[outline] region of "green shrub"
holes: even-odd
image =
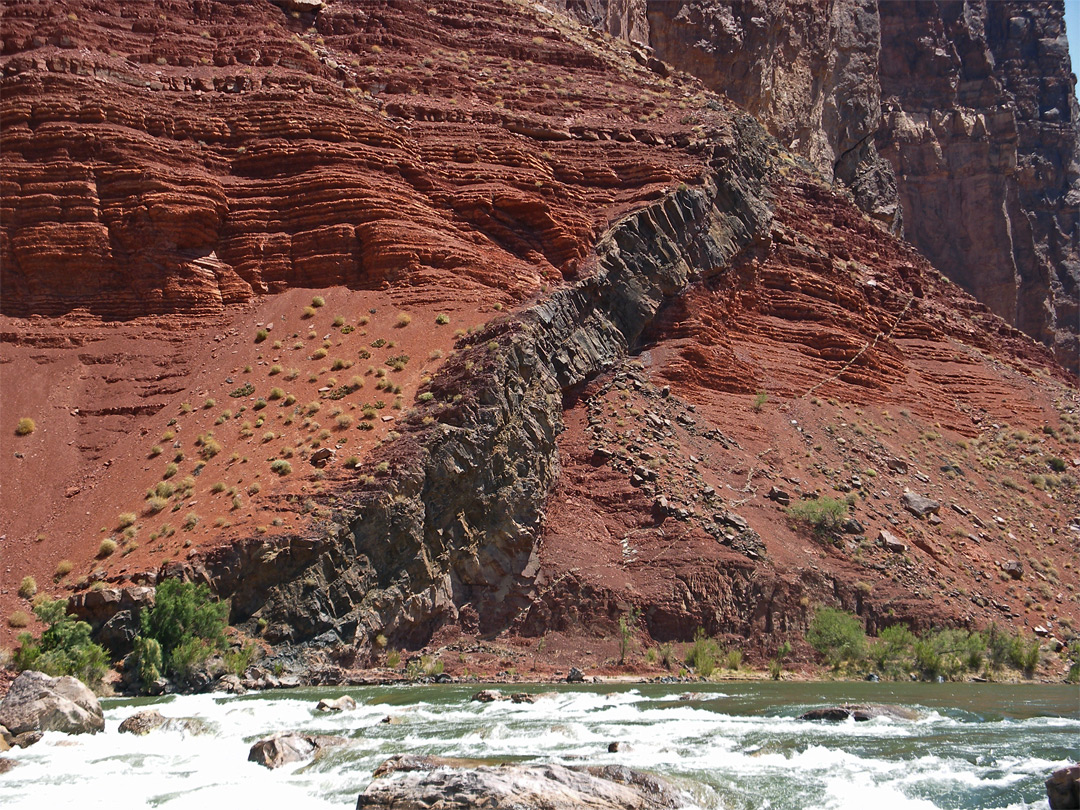
[[[93,689],[98,689],[108,666],[108,656],[103,648],[92,642],[90,625],[67,614],[67,601],[63,599],[54,600],[44,599],[34,609],[35,616],[48,626],[39,640],[35,640],[30,633],[21,633],[18,638],[20,646],[15,655],[14,664],[18,670],[34,669],[53,676],[70,675],[77,677]]]
[[[138,635],[134,641],[134,657],[139,679],[145,691],[156,681],[161,677],[163,666],[163,656],[160,643],[155,639]]]
[[[703,629],[699,627],[695,634],[694,642],[687,651],[685,658],[685,663],[693,668],[696,674],[706,678],[710,677],[715,669],[721,654],[719,646],[713,639],[707,637]]]
[[[755,396],[751,404],[752,409],[757,412],[761,411],[768,400],[768,394],[764,391],[759,391]]]
[[[449,316],[444,313],[441,313],[436,316],[435,320],[436,324],[440,325],[444,325],[449,324],[450,320]]]
[[[281,476],[288,475],[293,471],[291,465],[286,459],[276,459],[271,463],[270,468],[273,472]]]
[[[312,299],[311,306],[317,308],[323,307],[325,304],[324,298],[320,296],[316,296]]]
[[[237,675],[242,675],[250,665],[255,653],[255,648],[253,644],[248,643],[237,649],[230,649],[223,654],[223,663],[227,672]]]
[[[807,642],[822,655],[834,669],[839,669],[844,663],[857,661],[864,656],[866,649],[866,636],[862,622],[854,615],[835,608],[822,607],[817,609],[806,636]]]
[[[264,328],[257,330],[255,338],[255,343],[260,343],[264,341],[268,338],[269,332]]]
[[[881,672],[892,675],[898,675],[909,667],[916,637],[906,625],[899,624],[881,629],[876,642],[870,649],[870,658]]]
[[[789,517],[795,522],[809,527],[816,537],[825,537],[836,533],[840,528],[848,513],[848,506],[846,502],[826,496],[802,501],[792,505],[786,510]]]
[[[33,433],[36,428],[36,425],[33,419],[27,417],[19,418],[15,431],[16,436],[25,436]]]
[[[213,602],[207,585],[167,579],[157,586],[155,606],[141,613],[141,637],[158,641],[161,648],[164,670],[185,678],[215,650],[223,648],[225,640],[224,634],[229,608],[228,602]]]
[[[1059,473],[1065,471],[1067,466],[1065,460],[1059,457],[1056,456],[1049,458],[1047,463],[1052,470]]]

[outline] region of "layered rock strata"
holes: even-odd
[[[567,3],[566,9],[620,37],[631,31],[661,59],[698,77],[755,115],[790,150],[807,158],[825,178],[848,189],[858,205],[895,232],[902,232],[936,267],[1009,322],[1052,348],[1061,364],[1080,371],[1080,262],[1078,112],[1065,36],[1062,2],[886,2],[851,0],[828,4],[789,2],[703,0],[647,2],[643,19],[633,3],[610,2],[595,8]]]

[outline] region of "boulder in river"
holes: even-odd
[[[271,769],[275,769],[289,763],[313,758],[323,749],[346,743],[342,737],[308,735],[296,732],[281,732],[253,743],[247,759]]]
[[[1045,783],[1050,810],[1080,810],[1080,765],[1072,765],[1058,770],[1052,773]]]
[[[6,758],[0,758],[0,775],[8,772],[18,764],[16,761]]]
[[[356,704],[354,699],[347,695],[343,695],[335,699],[321,699],[316,706],[317,711],[332,712],[339,712],[347,710],[352,710],[356,708]]]
[[[813,721],[842,722],[852,718],[858,722],[867,721],[877,717],[887,717],[895,719],[910,720],[918,719],[919,715],[916,711],[903,706],[874,704],[846,704],[838,706],[820,708],[811,710],[799,716],[798,720]]]
[[[208,733],[210,729],[206,721],[198,718],[169,718],[165,717],[155,710],[146,710],[130,716],[123,721],[118,728],[118,733],[127,733],[142,736],[156,730],[175,731],[196,735]]]
[[[554,807],[563,810],[668,810],[689,806],[683,794],[671,784],[659,777],[620,766],[586,767],[567,767],[555,764],[519,764],[456,769],[435,758],[424,758],[433,770],[412,770],[393,780],[376,778],[358,798],[357,810],[418,810],[436,807],[447,810],[483,807],[487,810],[547,810]],[[400,768],[380,769],[376,773],[391,773]]]
[[[505,700],[509,698],[497,690],[484,689],[479,691],[472,696],[471,700],[475,702],[480,702],[485,703]]]
[[[104,730],[104,719],[97,698],[87,686],[72,676],[53,677],[37,671],[27,670],[20,674],[11,685],[8,693],[0,703],[0,725],[5,726],[14,737],[18,738],[28,732],[59,731],[70,734],[95,733]]]

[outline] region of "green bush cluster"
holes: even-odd
[[[35,615],[48,627],[36,641],[28,631],[18,635],[19,646],[14,658],[15,667],[21,671],[29,669],[41,671],[53,676],[73,675],[95,690],[100,687],[101,681],[108,668],[108,655],[102,647],[91,640],[91,626],[66,613],[67,601],[63,599],[52,600],[44,599],[34,608]]]
[[[135,642],[135,655],[140,679],[145,687],[166,672],[186,680],[213,652],[224,648],[229,606],[227,602],[214,602],[206,585],[167,579],[157,586],[155,605],[141,613],[141,632]]]
[[[993,626],[985,632],[956,629],[931,630],[918,635],[902,624],[882,628],[876,639],[868,640],[860,618],[839,609],[821,607],[816,611],[805,639],[835,669],[870,668],[887,678],[904,679],[914,673],[924,678],[958,679],[969,673],[981,673],[990,680],[1001,668],[1008,667],[1032,677],[1039,664],[1040,648],[1039,639],[1009,632]]]

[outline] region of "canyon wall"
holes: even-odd
[[[1080,366],[1078,289],[1080,251],[1077,106],[1060,2],[889,2],[849,0],[822,3],[793,0],[655,0],[647,3],[645,20],[633,19],[639,5],[613,0],[599,9],[566,2],[561,6],[618,37],[634,30],[659,58],[698,77],[755,115],[782,143],[811,162],[824,177],[847,188],[860,208],[909,240],[941,271],[1008,321],[1053,349],[1060,363],[1076,372]]]

